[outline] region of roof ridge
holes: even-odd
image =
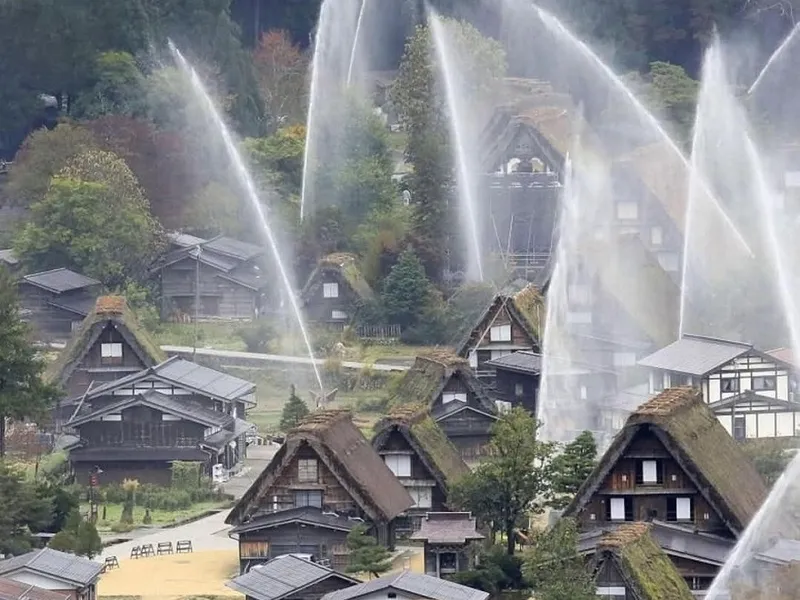
[[[754,348],[754,344],[746,342],[733,340],[698,334],[683,333],[677,341],[685,338],[706,341],[744,347]]]

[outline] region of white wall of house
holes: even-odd
[[[751,390],[762,396],[790,401],[789,386],[789,373],[787,369],[766,358],[752,353],[735,359],[724,365],[716,371],[706,376],[709,385],[704,392],[704,400],[708,403],[714,402],[735,396],[744,391]],[[769,385],[764,387],[765,381]]]
[[[795,436],[800,426],[800,411],[790,412],[781,412],[764,407],[765,408],[752,412],[737,411],[732,414],[728,412],[717,414],[718,419],[728,432],[735,437],[741,437],[740,428],[744,427],[744,437],[749,439],[762,438],[789,437]]]

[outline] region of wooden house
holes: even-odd
[[[539,290],[532,283],[515,292],[504,292],[496,295],[480,316],[473,327],[457,347],[458,356],[466,358],[478,377],[490,383],[494,376],[494,371],[488,362],[514,352],[524,350],[538,352],[540,348],[540,335],[545,314],[543,298]]]
[[[0,561],[0,577],[58,593],[65,600],[97,600],[97,584],[103,569],[103,564],[86,558],[47,548],[43,548]]]
[[[389,399],[389,406],[414,404],[427,406],[434,420],[467,461],[479,459],[483,454],[491,436],[491,429],[498,417],[498,411],[486,385],[478,379],[466,360],[446,351],[432,351],[425,355],[417,357],[413,366],[406,373],[397,388]]]
[[[66,340],[74,330],[78,328],[83,320],[90,311],[100,291],[101,282],[64,268],[26,275],[18,281],[18,291],[20,308],[23,319],[30,323],[37,338],[42,341]]]
[[[69,459],[79,481],[85,480],[93,467],[98,466],[104,471],[101,482],[120,481],[125,478],[136,478],[143,482],[169,483],[171,476],[171,463],[177,459],[201,463],[209,474],[214,465],[220,464],[224,470],[235,470],[246,455],[246,436],[254,427],[244,420],[246,410],[254,405],[254,384],[232,376],[179,358],[174,357],[155,366],[93,388],[80,398],[67,426],[74,429],[80,440],[80,444],[70,450]]]
[[[476,549],[473,545],[486,537],[477,531],[477,522],[471,513],[459,512],[430,512],[425,517],[419,530],[414,533],[411,539],[424,542],[424,556],[425,574],[440,578],[446,577],[475,568]]]
[[[394,520],[415,504],[408,492],[353,423],[349,412],[340,410],[325,410],[312,413],[286,436],[284,443],[264,470],[228,515],[226,522],[234,526],[233,532],[239,535],[240,566],[243,573],[251,566],[282,554],[305,553],[320,559],[329,560],[334,568],[342,570],[347,563],[346,535],[355,523],[366,522],[382,544],[393,547],[395,536]]]
[[[692,385],[701,390],[703,399],[728,432],[736,439],[788,437],[796,437],[800,428],[800,398],[796,397],[797,377],[794,365],[780,358],[779,354],[759,351],[751,344],[701,336],[685,335],[678,340],[639,361],[640,365],[649,370],[649,388],[651,394],[657,394],[667,387],[678,385]]]
[[[564,514],[577,519],[580,529],[591,535],[593,531],[612,528],[628,522],[652,520],[665,523],[665,541],[658,539],[692,589],[705,589],[713,579],[725,555],[753,517],[767,494],[763,481],[739,445],[725,430],[703,401],[699,391],[689,387],[667,389],[644,404],[628,418],[626,425],[616,436],[596,468],[583,484]]]
[[[253,319],[263,311],[263,295],[269,283],[262,273],[260,264],[264,251],[260,247],[228,237],[218,237],[211,240],[205,240],[182,234],[173,234],[170,239],[173,249],[160,260],[154,270],[158,277],[161,293],[161,316],[163,320],[190,321],[196,316],[200,319]],[[199,296],[199,307],[194,306]]]
[[[65,411],[70,414],[56,414],[56,424],[63,424],[64,420],[69,418],[77,400],[92,387],[112,381],[154,366],[168,358],[155,341],[141,325],[123,297],[117,296],[101,296],[81,324],[72,334],[65,348],[61,350],[57,359],[48,365],[45,375],[46,381],[60,386],[65,391],[66,400],[55,412],[60,413]]]
[[[343,327],[351,323],[360,307],[374,299],[373,291],[358,269],[355,256],[344,253],[336,253],[322,258],[310,276],[300,295],[307,318],[310,322],[338,327]]]
[[[604,534],[598,541],[596,546],[590,553],[590,567],[595,575],[597,588],[597,596],[617,600],[690,600],[694,597],[686,583],[657,542],[650,533],[651,525],[643,522],[625,523],[615,530]]]
[[[488,600],[490,593],[482,591],[453,582],[405,570],[399,573],[391,574],[341,590],[326,594],[322,600],[384,600],[388,599],[407,600]]]
[[[376,424],[372,445],[398,480],[405,486],[414,501],[414,505],[396,520],[396,533],[407,534],[418,530],[428,512],[438,512],[447,510],[450,485],[469,472],[469,468],[463,460],[459,452],[432,418],[425,405],[401,405],[393,409],[390,414]]]
[[[286,554],[254,567],[247,572],[231,580],[226,585],[237,592],[245,595],[245,600],[319,600],[325,594],[357,585],[359,580],[334,570],[329,567],[297,555]]]
[[[493,393],[497,404],[504,407],[521,406],[533,414],[537,414],[537,400],[540,382],[542,363],[542,356],[532,351],[519,351],[492,360],[487,362],[487,366],[495,370]]]

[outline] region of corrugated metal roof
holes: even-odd
[[[207,240],[192,235],[179,232],[170,232],[168,236],[171,243],[182,248],[186,248],[195,246],[206,243]]]
[[[31,284],[56,293],[63,293],[72,290],[101,284],[96,280],[85,276],[65,268],[51,270],[32,274],[24,276],[25,281]]]
[[[4,578],[0,578],[0,600],[71,600],[71,595],[67,593],[48,590],[26,583],[16,581],[12,579]]]
[[[252,519],[232,529],[231,534],[271,528],[291,522],[308,523],[324,528],[342,531],[351,531],[359,522],[341,515],[313,507],[300,507],[297,508],[271,512]]]
[[[692,335],[685,335],[680,339],[640,360],[638,365],[646,367],[698,376],[704,375],[727,363],[737,357],[753,349],[752,345],[746,343]]]
[[[238,400],[243,396],[253,391],[255,384],[247,381],[183,359],[178,358],[168,360],[153,368],[153,372],[160,377],[178,385],[183,385],[198,390],[211,396],[231,401]]]
[[[262,565],[255,566],[248,572],[228,582],[226,586],[257,600],[280,600],[295,593],[304,588],[331,577],[343,579],[342,586],[351,585],[354,580],[331,569],[292,555],[284,555],[273,559]]]
[[[542,355],[529,351],[518,351],[487,362],[487,364],[498,368],[533,374],[540,374],[542,366]]]
[[[354,600],[368,595],[378,591],[390,588],[416,595],[420,598],[428,600],[486,600],[490,595],[486,592],[481,591],[446,580],[435,577],[405,571],[401,574],[383,577],[342,590],[326,594],[321,600]]]
[[[100,563],[81,557],[48,548],[44,548],[11,558],[0,562],[0,575],[7,575],[22,569],[29,569],[83,586],[93,583],[99,575],[103,567]]]

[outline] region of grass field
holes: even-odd
[[[228,502],[210,502],[196,503],[187,509],[174,511],[154,509],[150,511],[153,526],[162,526],[171,524],[200,515],[210,510],[229,506]],[[108,503],[98,507],[98,519],[97,527],[99,532],[110,532],[115,524],[119,524],[123,506],[117,503]],[[134,509],[134,527],[139,527],[144,525],[145,508],[137,505]],[[80,508],[82,513],[89,513],[89,504],[82,504]]]

